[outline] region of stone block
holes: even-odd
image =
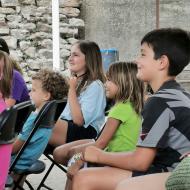
[[[30,34],[28,30],[26,30],[22,29],[24,30],[19,29],[21,30],[16,29],[12,29],[10,33],[11,33],[11,36],[16,37],[18,39],[23,40],[21,39],[26,39],[26,37]]]
[[[9,34],[9,25],[8,27],[7,23],[3,22],[0,22],[0,34],[2,35]]]
[[[48,33],[52,32],[52,26],[51,25],[40,22],[38,23],[37,24],[37,30],[43,32],[47,32]]]
[[[51,49],[52,47],[52,40],[50,39],[45,39],[41,41],[39,45],[45,48]]]
[[[81,19],[76,18],[72,18],[70,19],[69,20],[69,25],[72,27],[84,27],[85,25],[83,20]]]
[[[31,46],[31,42],[29,41],[21,41],[19,44],[21,50],[24,51],[30,47]]]
[[[25,30],[36,32],[34,31],[36,28],[36,24],[35,24],[31,22],[32,23],[28,23],[22,24],[21,29],[27,29]]]
[[[46,68],[52,70],[53,68],[53,60],[51,58],[49,59],[44,58],[43,60],[42,58],[40,64],[41,68]]]
[[[35,33],[31,35],[30,34],[30,39],[36,40],[47,39],[49,38],[50,40],[52,38],[52,34],[47,33],[43,32],[37,32]]]
[[[52,50],[42,49],[41,48],[38,52],[40,58],[52,59],[53,53],[52,55]]]
[[[9,49],[17,49],[17,38],[16,38],[12,36],[4,36],[3,39],[7,42]]]
[[[34,59],[29,59],[27,60],[28,66],[31,70],[39,70],[40,68],[40,60],[38,59],[32,60]]]
[[[32,58],[35,58],[36,54],[36,47],[31,47],[27,48],[24,52],[26,55]]]
[[[18,29],[19,23],[17,22],[12,21],[14,22],[7,22],[8,26],[9,26],[10,30],[15,29],[19,30]]]
[[[47,5],[45,6],[51,7],[51,4],[52,0],[37,0],[37,4],[38,6],[42,6]]]
[[[71,44],[73,44],[78,41],[78,39],[72,38],[68,38],[67,41]]]
[[[15,14],[16,11],[12,8],[6,8],[0,7],[0,13],[3,14]]]
[[[0,22],[5,22],[5,19],[6,15],[4,14],[0,14]]]
[[[19,22],[23,21],[22,20],[22,19],[21,15],[7,15],[6,19],[11,22],[13,22],[13,21],[18,23]]]
[[[80,7],[80,6],[82,2],[81,0],[60,0],[59,2],[59,6],[62,7]]]
[[[35,0],[19,0],[20,4],[25,5],[36,5]]]
[[[10,56],[16,60],[18,62],[22,62],[23,60],[23,53],[19,50],[14,51],[16,50],[10,50]]]
[[[19,2],[18,4],[18,0],[1,0],[1,3],[2,7],[14,7],[18,6]]]
[[[35,6],[31,5],[29,6],[22,6],[21,9],[21,15],[25,18],[29,20],[31,16],[34,16],[34,18],[36,14],[36,10],[37,8]]]
[[[65,27],[61,28],[60,29],[60,34],[64,34],[62,35],[65,36],[69,38],[69,37],[73,37],[78,35],[78,28],[74,28]]]
[[[70,55],[70,51],[65,49],[62,49],[60,52],[60,57],[63,58],[71,56]]]
[[[68,7],[64,7],[66,8],[60,8],[60,13],[61,13],[69,17],[78,17],[80,13],[80,10],[76,8]]]

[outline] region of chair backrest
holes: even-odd
[[[7,144],[12,143],[15,136],[15,125],[17,116],[17,112],[16,108],[12,107],[11,108],[5,109],[0,115],[0,144]]]
[[[13,171],[14,168],[17,162],[25,149],[29,143],[31,139],[39,127],[53,127],[54,123],[54,119],[56,110],[57,104],[55,100],[54,100],[46,103],[41,109],[36,118],[34,122],[34,126],[33,129],[30,134],[26,141],[25,141],[23,145],[17,154],[15,158],[10,167],[9,172]]]
[[[56,122],[63,111],[67,103],[67,100],[65,99],[61,100],[56,100],[57,106],[55,116],[55,120],[54,118],[55,122]]]
[[[18,133],[20,132],[25,122],[29,116],[30,114],[35,108],[31,101],[30,100],[28,101],[22,102],[18,104],[14,105],[14,108],[18,109],[17,110],[17,117],[15,127],[15,132]]]

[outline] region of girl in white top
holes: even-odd
[[[99,47],[96,43],[91,41],[83,40],[84,41],[79,41],[74,44],[71,49],[71,54],[69,58],[69,68],[72,75],[68,81],[69,85],[68,100],[67,104],[60,117],[56,123],[49,143],[51,145],[54,147],[70,142],[81,139],[94,138],[96,137],[102,124],[104,123],[105,118],[104,111],[106,104],[105,90],[104,89],[103,83],[105,79],[102,66],[102,59]]]

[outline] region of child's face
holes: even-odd
[[[32,88],[30,93],[30,97],[33,102],[34,103],[36,108],[41,108],[45,102],[49,100],[50,96],[50,93],[49,93],[42,89],[42,82],[39,80],[32,80]]]
[[[70,71],[76,73],[78,75],[84,74],[86,71],[86,67],[85,56],[81,51],[79,48],[78,44],[76,44],[72,46],[71,49],[71,54],[69,58],[69,67]]]
[[[106,84],[105,82],[106,96],[111,99],[115,99],[116,93],[117,95],[118,88],[116,84],[110,80],[107,79]]]
[[[147,43],[143,43],[141,46],[141,53],[137,60],[136,61],[138,69],[137,76],[137,78],[143,81],[147,82],[151,82],[157,76],[158,66],[159,66],[158,64],[159,60],[155,60],[154,57],[154,52],[152,48]]]

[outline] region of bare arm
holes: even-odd
[[[5,102],[8,108],[9,107],[14,106],[16,102],[16,100],[12,98],[7,98],[6,97]]]
[[[108,144],[111,139],[115,133],[121,122],[121,121],[110,117],[110,119],[109,117],[102,132],[100,136],[95,143],[95,146],[101,149],[104,149]]]
[[[149,167],[153,161],[155,157],[156,153],[156,149],[155,148],[151,148],[137,147],[136,151],[127,153],[111,153],[105,152],[95,147],[91,146],[86,148],[83,154],[84,160],[86,161],[104,164],[110,166],[124,169],[132,171],[136,170],[139,171],[146,171]]]
[[[69,81],[69,84],[70,88],[69,86],[68,99],[69,103],[72,117],[74,123],[80,126],[82,126],[84,124],[84,120],[80,105],[77,98],[76,89],[77,79],[76,77],[72,77]]]
[[[13,142],[13,146],[12,153],[14,154],[18,152],[21,148],[25,141],[19,140],[21,139],[16,139],[14,143]]]

